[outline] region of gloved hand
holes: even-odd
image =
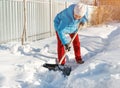
[[[67,45],[69,45],[70,44],[65,44],[65,50],[70,51],[71,47]]]
[[[84,26],[85,23],[82,22],[78,24],[81,26]]]

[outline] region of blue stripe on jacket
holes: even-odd
[[[77,31],[78,27],[78,23],[83,22],[81,23],[85,23],[87,20],[87,11],[85,15],[85,17],[84,15],[81,19],[77,20],[74,19],[74,15],[73,15],[75,4],[74,4],[70,5],[70,6],[59,13],[57,14],[54,20],[54,24],[55,30],[56,30],[63,45],[67,44],[68,43],[69,43],[68,39],[66,38],[65,34],[69,34],[74,33]]]

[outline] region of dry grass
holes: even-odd
[[[92,12],[91,24],[94,24],[95,25],[104,23],[109,22],[116,21],[120,21],[120,6],[110,6],[112,5],[108,6],[101,6],[103,5],[99,6],[95,8],[93,14]]]
[[[120,0],[93,0],[93,2],[91,2],[88,0],[81,0],[79,1],[87,4],[95,6],[93,7],[94,9],[93,14],[92,12],[91,17],[90,24],[95,25],[99,24],[106,23],[114,21],[120,21]]]
[[[96,2],[100,4],[97,4],[96,8],[95,8],[93,13],[92,16],[91,20],[91,24],[95,25],[109,22],[116,21],[120,21],[120,0],[97,0],[100,2]]]
[[[100,4],[98,5],[116,5],[114,6],[119,5],[120,5],[120,0],[93,0],[96,1]]]

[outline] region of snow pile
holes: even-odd
[[[67,55],[67,62],[66,64],[71,66],[72,67],[72,71],[69,77],[63,77],[62,72],[56,71],[58,72],[50,71],[47,69],[42,67],[43,64],[47,62],[50,63],[55,63],[55,59],[57,56],[56,45],[57,41],[55,36],[50,38],[30,43],[25,44],[27,45],[22,46],[18,43],[12,42],[13,43],[1,44],[0,47],[0,88],[120,88],[120,53],[119,55],[120,49],[120,28],[119,23],[113,23],[111,24],[91,27],[85,28],[79,32],[80,42],[81,40],[81,46],[82,56],[85,61],[85,63],[81,65],[77,65],[75,61],[74,56],[73,47],[72,49]]]

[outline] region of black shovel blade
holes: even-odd
[[[48,68],[50,70],[54,70],[55,71],[58,66],[58,64],[51,64],[46,63],[42,65],[44,66],[42,67]]]
[[[71,70],[72,70],[70,66],[65,65],[63,66],[59,65],[59,70],[61,70],[64,76],[69,76],[71,72]]]
[[[71,70],[72,70],[70,66],[64,65],[52,64],[45,63],[44,65],[43,63],[43,67],[50,69],[48,70],[58,71],[62,71],[63,75],[65,76],[69,76],[71,72]]]

